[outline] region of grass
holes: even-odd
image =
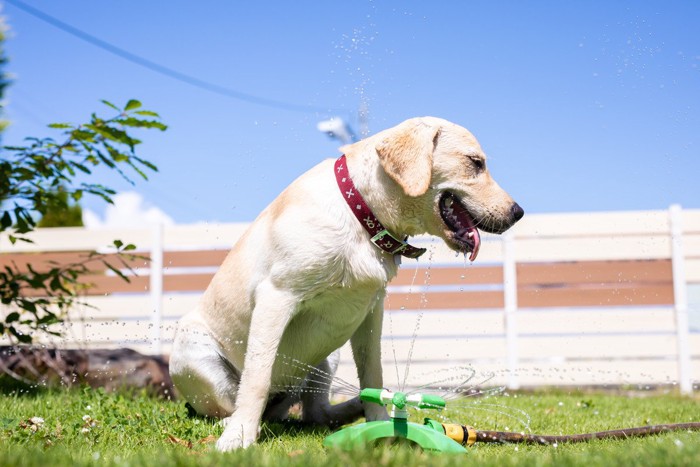
[[[42,390],[36,391],[6,390],[0,397],[0,465],[149,465],[177,466],[236,465],[339,465],[401,465],[459,465],[467,462],[478,466],[538,465],[587,465],[700,465],[700,432],[670,433],[653,437],[618,441],[603,441],[554,447],[514,445],[475,445],[465,457],[426,453],[404,446],[369,446],[357,452],[326,451],[321,444],[328,431],[303,429],[293,424],[264,425],[259,443],[249,449],[224,454],[215,452],[213,442],[223,429],[215,421],[189,418],[183,403],[155,399],[144,393],[112,393],[86,388],[78,390]],[[700,400],[671,394],[649,393],[632,397],[599,393],[545,392],[505,394],[488,398],[472,399],[448,403],[447,419],[472,425],[483,430],[523,431],[523,413],[529,414],[531,432],[543,434],[562,434],[604,430],[660,423],[700,421]]]

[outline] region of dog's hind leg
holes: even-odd
[[[271,422],[281,422],[287,420],[288,418],[290,408],[295,404],[300,401],[299,395],[294,393],[279,393],[274,395],[269,399],[262,416],[263,420]]]
[[[302,413],[302,419],[306,423],[325,426],[333,428],[354,422],[363,415],[363,408],[358,396],[339,404],[331,405],[329,400],[332,378],[336,371],[339,361],[339,351],[335,351],[308,374],[301,389]]]
[[[240,374],[221,354],[219,345],[210,335],[205,327],[195,321],[184,318],[179,325],[174,341],[169,364],[171,377],[179,393],[199,415],[222,418],[229,416],[234,409]]]

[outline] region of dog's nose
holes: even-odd
[[[513,203],[511,207],[511,215],[514,223],[520,220],[524,215],[524,211],[517,203]]]

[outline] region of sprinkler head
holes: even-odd
[[[392,398],[392,404],[397,408],[402,409],[406,406],[407,400],[406,394],[401,392],[395,392]]]
[[[327,437],[324,441],[324,445],[328,447],[339,447],[345,449],[351,449],[359,447],[380,439],[394,439],[401,438],[409,440],[417,444],[426,450],[453,453],[466,453],[464,447],[446,435],[443,425],[437,422],[429,423],[427,418],[424,426],[408,421],[408,407],[413,407],[421,409],[441,409],[445,407],[445,401],[441,397],[416,393],[408,394],[401,392],[394,392],[384,389],[367,388],[362,390],[360,394],[360,399],[365,402],[370,402],[390,407],[390,421],[371,421],[347,427]]]
[[[423,409],[443,409],[445,406],[445,400],[438,396],[418,393],[408,394],[401,392],[394,392],[384,389],[380,389],[366,388],[361,391],[360,396],[361,401],[371,402],[386,406],[392,404],[401,410],[407,406]]]

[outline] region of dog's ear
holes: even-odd
[[[383,169],[395,182],[399,184],[408,196],[416,197],[425,194],[429,187],[432,173],[433,153],[436,141],[439,134],[439,128],[429,126],[419,121],[411,120],[401,124],[376,146],[376,150]]]

